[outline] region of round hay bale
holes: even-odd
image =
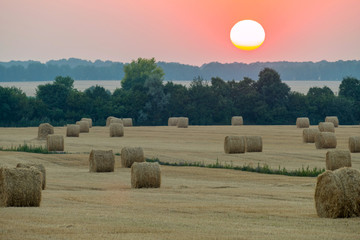
[[[41,164],[36,164],[28,163],[24,164],[22,163],[18,163],[16,167],[19,168],[29,168],[33,167],[37,169],[41,172],[42,176],[42,190],[44,190],[46,186],[46,171],[45,167]]]
[[[350,152],[354,153],[359,152],[360,152],[360,136],[352,136],[350,137],[349,138],[349,144],[348,144]]]
[[[40,206],[42,189],[42,175],[40,171],[33,167],[28,168],[0,168],[0,207],[36,207]]]
[[[171,117],[169,118],[168,119],[168,126],[177,126],[178,120],[178,118],[176,117]]]
[[[263,145],[262,144],[262,137],[260,136],[245,136],[245,152],[262,152]]]
[[[80,131],[80,125],[73,124],[69,124],[68,126],[67,124],[67,128],[66,135],[68,137],[79,137]]]
[[[315,145],[317,149],[328,148],[336,148],[337,144],[337,140],[335,134],[331,132],[319,132],[315,137]]]
[[[351,156],[350,151],[346,150],[331,150],[326,153],[326,170],[333,170],[331,171],[344,167],[350,167],[352,166],[351,161]]]
[[[338,218],[360,216],[360,173],[358,170],[351,168],[346,167],[331,171],[328,170],[317,177],[317,182],[315,192],[315,205],[318,217],[334,218]]]
[[[87,121],[78,121],[77,120],[76,125],[79,125],[80,127],[80,133],[88,133],[89,131],[89,122]]]
[[[334,125],[334,127],[338,127],[339,125],[339,121],[337,116],[328,116],[325,118],[325,122],[332,122]]]
[[[133,123],[132,118],[122,118],[123,123],[124,127],[129,127],[133,126]]]
[[[301,118],[297,118],[296,123],[297,128],[309,128],[310,124],[309,118],[305,117],[299,117]]]
[[[81,121],[88,121],[89,123],[89,128],[92,128],[92,119],[90,118],[81,118],[80,122]]]
[[[241,116],[233,116],[231,120],[231,125],[234,126],[238,126],[243,125],[243,117]]]
[[[187,117],[180,117],[178,118],[177,127],[180,128],[188,128],[188,124],[189,120]]]
[[[50,151],[64,151],[64,137],[61,135],[48,135],[47,138],[47,150]]]
[[[111,119],[115,118],[117,117],[109,116],[106,121],[106,126],[109,126],[110,124]]]
[[[114,172],[115,158],[112,150],[104,151],[106,150],[92,150],[89,157],[89,171],[92,172]]]
[[[303,142],[306,143],[314,143],[315,141],[315,136],[319,133],[320,133],[319,129],[313,128],[305,128],[307,129],[303,129]]]
[[[159,164],[157,162],[153,163],[149,163],[145,162],[139,163],[136,162],[132,165],[131,170],[131,187],[134,188],[159,188],[161,184],[161,173]]]
[[[38,139],[46,139],[46,137],[50,134],[54,134],[54,127],[48,123],[43,123],[39,125],[38,130]]]
[[[144,162],[145,160],[143,149],[140,147],[123,147],[121,151],[121,165],[124,167],[130,168],[134,162]]]
[[[111,121],[110,122],[109,126],[113,123],[119,123],[123,125],[123,120],[122,120],[118,118],[113,118],[109,120]]]
[[[320,122],[318,126],[320,132],[335,132],[334,124],[331,122]]]
[[[119,123],[111,123],[109,127],[110,135],[110,137],[120,137],[124,136],[124,129],[123,124]]]
[[[224,150],[226,154],[239,153],[244,153],[245,151],[245,137],[243,136],[226,136],[224,142]]]

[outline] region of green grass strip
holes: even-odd
[[[196,167],[211,168],[228,169],[259,173],[268,174],[284,175],[288,176],[311,177],[316,177],[325,171],[325,169],[320,169],[316,168],[310,169],[308,165],[306,168],[302,167],[301,169],[293,170],[288,170],[284,168],[279,167],[278,169],[271,169],[266,163],[262,166],[258,163],[257,168],[249,165],[239,166],[234,166],[231,164],[223,164],[216,160],[216,162],[212,164],[206,164],[199,162],[183,162],[173,163],[161,161],[156,158],[152,159],[146,159],[147,162],[157,162],[161,165],[170,166],[181,167],[185,166],[186,167]]]
[[[11,146],[10,148],[6,148],[0,147],[0,151],[6,151],[23,152],[37,153],[48,154],[55,154],[59,152],[49,152],[45,147],[41,146],[37,146],[29,145],[25,143],[22,146],[21,144],[17,146]]]

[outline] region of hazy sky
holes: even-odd
[[[283,61],[360,60],[360,0],[55,0],[0,0],[0,61],[19,60],[36,60],[44,62],[49,60],[74,57],[90,60],[96,59],[129,62],[139,57],[148,58],[154,57],[158,61],[178,62],[195,65],[216,61],[224,63],[231,62]],[[266,37],[262,47],[252,51],[242,51],[233,46],[229,37],[232,26],[239,21],[245,19],[251,19],[259,22],[265,29]]]

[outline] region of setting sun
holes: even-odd
[[[265,32],[263,28],[258,22],[251,20],[242,20],[235,24],[232,28],[230,34],[230,38],[233,44],[238,48],[244,50],[253,50],[261,46],[264,41],[265,37]]]

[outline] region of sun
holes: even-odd
[[[230,38],[233,44],[238,48],[244,50],[253,50],[261,46],[265,39],[265,32],[263,28],[258,22],[251,20],[242,20],[235,24],[232,28],[230,32]]]

